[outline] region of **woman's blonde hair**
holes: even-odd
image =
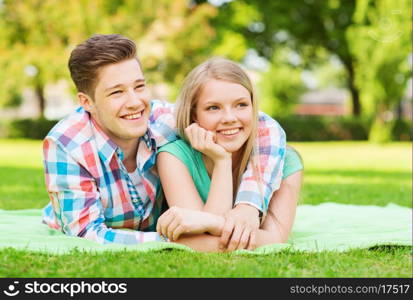
[[[199,97],[206,82],[212,79],[225,81],[241,85],[248,90],[251,98],[253,115],[252,128],[250,135],[242,148],[241,157],[241,161],[234,171],[234,195],[236,195],[241,178],[252,155],[256,149],[254,149],[255,141],[257,135],[258,121],[258,104],[255,98],[254,93],[253,86],[248,76],[242,68],[234,62],[220,57],[214,57],[197,66],[188,75],[185,80],[178,99],[176,109],[177,130],[181,137],[187,141],[188,139],[184,130],[195,120],[194,116],[198,98]],[[253,165],[254,176],[259,180],[259,163],[252,161]]]

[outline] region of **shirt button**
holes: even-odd
[[[137,203],[138,201],[138,199],[133,199],[132,201],[133,203]]]

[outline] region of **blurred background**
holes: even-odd
[[[83,1],[33,0],[0,0],[0,138],[43,138],[56,121],[69,113],[76,107],[75,88],[70,79],[67,63],[71,50],[94,33],[120,33],[136,41],[140,60],[153,97],[174,102],[184,78],[193,67],[210,57],[216,55],[227,57],[241,63],[255,83],[261,109],[279,121],[286,131],[288,141],[363,140],[379,142],[412,141],[412,4],[410,0],[293,0],[285,1],[199,0],[195,1],[183,0],[95,0]]]

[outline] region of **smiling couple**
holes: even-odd
[[[73,50],[69,60],[69,69],[78,92],[79,108],[62,120],[48,133],[43,143],[46,184],[50,200],[43,213],[43,222],[71,236],[83,237],[100,243],[135,244],[150,241],[168,241],[183,244],[199,251],[218,252],[239,249],[254,249],[265,244],[286,242],[293,223],[300,189],[303,165],[297,152],[286,145],[285,133],[276,121],[259,111],[251,82],[245,72],[234,62],[221,58],[212,58],[198,66],[187,76],[176,104],[150,99],[134,42],[120,34],[107,35],[94,35]]]

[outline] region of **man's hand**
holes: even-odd
[[[260,227],[259,216],[259,211],[254,207],[247,204],[240,204],[225,214],[225,222],[220,241],[220,248],[222,249],[227,248],[227,251],[232,251],[238,249],[252,249],[255,242],[255,231]]]
[[[182,208],[174,206],[170,208],[164,213],[160,217],[158,220],[156,229],[158,233],[168,238],[172,241],[177,240],[183,234],[199,234],[208,232],[216,236],[223,223],[223,219],[219,217],[206,212]]]

